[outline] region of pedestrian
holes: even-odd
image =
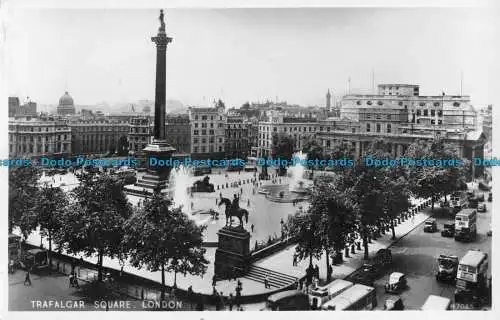
[[[253,234],[254,230],[254,224],[252,224],[251,227],[251,231]]]
[[[247,207],[250,207],[250,201],[248,198],[247,203]]]
[[[320,279],[319,278],[319,268],[316,264],[315,267],[315,271],[314,269],[316,278]]]
[[[216,278],[215,273],[212,278],[212,285],[214,288],[215,291],[216,281],[217,283]]]
[[[229,311],[232,311],[233,307],[234,300],[233,295],[231,292],[228,299]]]
[[[224,309],[225,307],[225,299],[223,293],[224,292],[220,292],[219,299],[220,297],[220,301],[221,309]]]
[[[192,210],[194,205],[192,201],[191,203],[191,208]]]
[[[270,289],[269,281],[267,273],[264,280],[265,289],[269,289],[268,288]]]
[[[238,287],[236,289],[236,296],[235,300],[234,304],[235,303],[237,307],[240,307],[241,295],[241,291],[242,289]]]
[[[297,266],[297,256],[295,253],[293,256],[293,266]]]
[[[32,286],[32,282],[31,282],[29,270],[26,272],[25,281],[24,279],[24,283],[25,287],[27,282],[29,286]]]

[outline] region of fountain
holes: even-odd
[[[308,200],[308,191],[305,187],[307,181],[303,178],[305,171],[304,163],[307,157],[303,152],[297,152],[292,157],[296,159],[294,166],[290,167],[288,170],[290,178],[290,184],[269,184],[263,186],[258,190],[259,194],[264,194],[268,200],[275,202],[288,203],[293,203]]]
[[[305,168],[304,164],[307,159],[307,155],[301,152],[296,152],[298,153],[294,153],[293,158],[296,162],[294,166],[288,169],[289,173],[290,173],[291,179],[289,186],[289,191],[296,193],[302,194],[306,194],[307,190],[304,187],[304,176]]]
[[[170,173],[169,183],[170,185],[169,192],[173,202],[175,206],[182,206],[184,212],[191,213],[191,202],[188,191],[190,187],[191,183],[191,174],[189,169],[181,165],[177,168],[173,169]]]

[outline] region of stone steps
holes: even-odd
[[[249,270],[249,272],[243,277],[264,284],[264,280],[267,274],[269,283],[272,289],[277,289],[287,287],[295,283],[299,279],[295,277],[275,271],[264,268],[258,266],[252,265]]]

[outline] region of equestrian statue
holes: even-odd
[[[225,206],[226,226],[231,226],[232,222],[232,217],[238,217],[240,222],[240,227],[243,227],[243,217],[245,217],[245,223],[248,223],[249,212],[245,209],[239,207],[239,197],[235,194],[232,202],[227,198],[222,197],[222,193],[220,196],[220,200],[218,204],[219,208],[223,203]]]

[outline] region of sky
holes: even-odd
[[[167,99],[176,99],[187,105],[209,105],[213,99],[223,98],[227,106],[239,107],[246,101],[284,100],[292,104],[324,106],[327,88],[337,96],[347,93],[349,77],[352,92],[372,93],[372,74],[376,83],[404,83],[419,84],[421,95],[460,94],[461,73],[463,94],[470,95],[475,106],[480,107],[500,101],[499,86],[498,48],[492,45],[497,43],[499,23],[484,9],[419,8],[415,9],[365,8],[317,9],[170,9],[165,12],[167,34],[174,38],[167,51]],[[103,102],[111,104],[145,99],[154,100],[156,51],[150,38],[156,34],[159,26],[159,9],[29,9],[15,8],[10,11],[5,40],[8,94],[24,98],[28,96],[40,104],[57,104],[60,97],[67,89],[77,105],[90,105]]]

